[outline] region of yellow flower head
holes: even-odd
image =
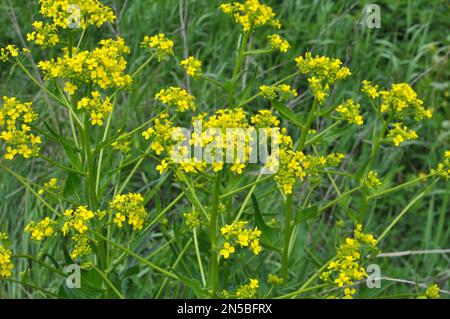
[[[89,26],[95,26],[100,27],[107,22],[114,22],[115,18],[114,12],[108,6],[104,5],[98,0],[85,0],[81,1],[65,0],[38,0],[41,6],[39,11],[43,16],[51,19],[53,26],[64,29],[69,28],[80,28],[85,29]]]
[[[149,48],[153,49],[159,61],[160,61],[174,55],[173,50],[174,42],[166,37],[165,34],[161,33],[156,35],[150,36],[146,35],[141,43],[141,47],[145,48]]]
[[[9,97],[3,96],[3,104],[0,108],[0,142],[3,141],[6,146],[6,150],[5,159],[10,160],[14,159],[17,154],[25,158],[35,157],[39,155],[41,140],[41,138],[32,134],[30,124],[38,118],[37,113],[33,110],[31,101],[23,103],[14,97]]]
[[[130,193],[125,195],[117,195],[110,204],[110,208],[115,215],[116,220],[118,220],[114,222],[119,226],[117,227],[122,227],[122,223],[127,219],[127,223],[132,226],[133,230],[142,230],[147,214],[147,212],[143,204],[145,199],[139,194],[134,193]]]
[[[279,50],[280,52],[285,53],[289,50],[290,46],[289,42],[288,41],[283,39],[277,34],[272,34],[274,35],[269,35],[268,38],[269,43],[272,49]]]
[[[177,87],[170,87],[167,89],[163,89],[155,95],[155,99],[171,107],[175,107],[179,112],[184,112],[188,110],[195,111],[195,97],[190,94],[184,89]]]
[[[194,57],[191,56],[181,61],[180,64],[186,71],[186,73],[190,76],[194,78],[199,78],[202,74],[202,62]]]
[[[12,251],[6,248],[1,244],[0,245],[0,279],[2,278],[6,278],[12,276],[12,272],[10,271],[14,268],[14,264],[12,262]]]
[[[238,2],[222,4],[219,9],[226,14],[231,16],[237,24],[241,25],[245,33],[258,27],[268,25],[278,29],[282,26],[279,21],[276,17],[276,15],[272,8],[268,6],[263,4],[257,0],[247,0],[243,3]]]
[[[39,241],[46,238],[51,236],[54,232],[54,228],[53,227],[56,222],[52,219],[48,217],[46,217],[46,218],[36,223],[36,222],[32,221],[26,225],[25,230],[25,232],[27,232],[31,234],[32,239]]]

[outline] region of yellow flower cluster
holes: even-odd
[[[48,47],[52,47],[59,43],[59,37],[57,31],[57,27],[52,24],[45,24],[41,21],[36,21],[32,24],[34,31],[27,33],[26,38],[27,36],[27,41],[33,41],[35,44],[44,48]]]
[[[280,285],[284,283],[284,279],[277,276],[278,275],[273,274],[269,274],[268,276],[267,283],[274,285]]]
[[[0,110],[0,140],[4,141],[6,145],[6,150],[5,159],[12,160],[18,154],[25,158],[35,157],[39,155],[41,140],[40,136],[36,136],[30,132],[31,130],[30,124],[39,117],[32,108],[32,103],[30,102],[23,103],[14,97],[8,97],[4,96],[3,99],[4,103]]]
[[[100,27],[107,22],[112,22],[116,19],[114,13],[110,7],[103,5],[99,0],[38,0],[41,5],[40,9],[40,13],[44,16],[51,19],[54,26],[65,29],[73,23],[75,27],[80,27],[85,30],[88,26],[93,25]]]
[[[202,74],[202,62],[194,57],[191,56],[181,61],[180,64],[186,71],[186,73],[190,76],[194,78],[199,78]]]
[[[120,228],[122,227],[124,222],[126,221],[132,226],[133,230],[141,230],[143,227],[147,213],[145,208],[143,204],[145,199],[139,194],[134,193],[130,193],[125,195],[117,195],[110,204],[110,207],[114,216],[113,222]]]
[[[147,139],[152,138],[151,148],[159,155],[166,151],[167,155],[156,168],[160,173],[164,172],[170,164],[179,165],[187,173],[204,172],[210,164],[214,172],[222,171],[225,166],[225,159],[233,158],[234,162],[229,168],[231,172],[238,174],[243,173],[252,150],[251,143],[254,138],[253,133],[260,128],[274,129],[278,133],[271,137],[273,144],[278,146],[278,150],[273,150],[264,166],[271,172],[275,174],[275,179],[279,187],[287,194],[291,193],[293,186],[298,179],[302,180],[307,176],[316,176],[322,168],[338,165],[345,156],[341,154],[330,154],[326,156],[313,156],[294,151],[292,138],[286,134],[286,129],[278,127],[280,121],[274,116],[270,110],[262,110],[248,119],[248,113],[240,108],[218,110],[212,115],[208,117],[206,112],[192,118],[192,123],[195,129],[198,122],[202,123],[201,130],[191,132],[188,146],[178,142],[186,138],[178,128],[174,127],[172,122],[167,119],[168,115],[164,114],[156,119],[154,125],[141,134]],[[189,151],[192,146],[199,146],[203,149],[212,149],[210,154],[212,158],[208,161],[191,155]],[[242,153],[238,154],[238,148],[242,148]]]
[[[90,121],[92,125],[97,125],[102,126],[104,118],[113,110],[113,107],[109,97],[102,98],[100,93],[98,91],[91,92],[91,98],[83,97],[77,104],[77,109],[86,110],[90,116]]]
[[[125,136],[123,135],[121,135],[116,141],[111,144],[111,147],[115,150],[119,151],[126,154],[126,153],[130,152],[131,148],[131,145],[130,136],[123,137]]]
[[[437,284],[433,284],[428,287],[427,288],[423,297],[427,299],[438,299],[440,296],[440,290]]]
[[[378,85],[372,85],[370,81],[366,80],[364,80],[363,79],[362,84],[361,92],[365,93],[370,99],[375,99],[379,97],[380,95],[379,91],[378,90]]]
[[[290,45],[288,41],[283,39],[277,34],[272,34],[274,35],[269,35],[268,38],[267,38],[272,49],[278,50],[283,53],[285,53],[290,49]]]
[[[89,221],[95,217],[94,212],[90,210],[85,206],[80,206],[75,210],[69,209],[64,212],[64,217],[65,221],[62,228],[62,232],[64,236],[68,234],[71,230],[75,232],[80,234],[84,234],[88,230],[89,226]]]
[[[192,229],[198,226],[200,222],[199,219],[199,214],[198,212],[194,210],[195,211],[183,213],[183,215],[185,219],[185,223],[188,228]]]
[[[119,37],[115,40],[111,39],[101,40],[98,47],[91,51],[86,50],[82,51],[73,50],[72,56],[66,51],[62,57],[48,61],[39,61],[38,66],[43,72],[46,80],[56,78],[61,78],[81,81],[84,83],[93,83],[104,89],[115,87],[125,87],[131,84],[132,80],[131,76],[125,73],[127,62],[124,56],[130,52],[123,39]]]
[[[169,115],[166,113],[161,113],[154,121],[154,125],[142,133],[142,136],[147,140],[152,138],[151,148],[157,155],[161,155],[163,151],[170,148],[169,145],[173,144],[172,138],[174,130],[175,130],[173,122],[168,119]]]
[[[0,48],[0,61],[2,62],[6,62],[10,56],[16,58],[14,57],[18,57],[19,53],[19,51],[15,45],[8,45],[4,48]]]
[[[257,290],[259,287],[259,281],[256,279],[250,279],[250,282],[239,287],[236,292],[236,298],[241,299],[252,299],[256,298]]]
[[[410,115],[411,111],[414,113],[415,120],[418,121],[425,119],[428,119],[432,117],[432,113],[430,109],[426,109],[423,105],[423,101],[417,97],[416,92],[412,89],[410,85],[406,83],[400,83],[392,85],[390,90],[386,91],[384,90],[379,92],[382,98],[382,103],[379,110],[383,113],[387,112],[391,112],[395,113],[396,118],[403,118]]]
[[[80,257],[87,256],[93,251],[89,244],[89,239],[87,235],[87,232],[89,228],[89,222],[101,213],[102,212],[97,212],[97,215],[93,211],[89,210],[86,206],[80,206],[75,210],[69,209],[64,212],[64,219],[65,221],[62,228],[62,232],[65,237],[69,232],[73,231],[73,234],[71,238],[75,244],[73,249],[70,253],[71,258],[74,259]]]
[[[323,56],[318,56],[312,57],[311,52],[307,52],[304,57],[302,56],[297,57],[295,60],[299,69],[301,74],[306,74],[309,76],[308,80],[311,92],[317,99],[318,103],[323,104],[328,95],[329,90],[331,85],[338,81],[346,78],[351,75],[350,69],[346,67],[342,66],[342,62],[338,59],[333,59]]]
[[[281,84],[279,85],[274,85],[270,86],[266,85],[261,85],[259,88],[261,96],[265,98],[270,100],[274,100],[285,101],[297,96],[298,95],[296,90],[291,87],[290,85],[285,84]]]
[[[274,157],[274,160],[270,161],[266,164],[270,170],[274,170],[272,167],[278,168],[275,177],[278,187],[286,194],[291,194],[293,190],[293,187],[297,180],[303,181],[308,176],[317,176],[321,168],[337,166],[345,156],[344,154],[336,153],[332,153],[325,156],[318,156],[306,155],[302,152],[292,150],[292,142],[289,142],[286,147],[281,147],[279,153],[279,160]]]
[[[362,117],[359,112],[360,106],[359,104],[355,103],[352,99],[348,99],[346,102],[338,106],[337,105],[336,111],[350,123],[352,123],[358,125],[362,125],[364,122]]]
[[[238,2],[222,4],[219,8],[224,13],[231,16],[237,24],[240,24],[245,32],[251,31],[258,27],[268,25],[273,27],[277,29],[281,28],[281,24],[272,8],[259,2],[258,0],[247,0],[243,3]]]
[[[259,254],[262,248],[259,242],[259,238],[262,232],[255,227],[254,229],[250,229],[246,228],[248,221],[238,221],[231,224],[226,225],[221,228],[221,233],[226,241],[220,250],[220,254],[226,259],[230,258],[230,254],[234,253],[235,249],[233,245],[240,245],[240,247],[246,247],[256,255]],[[229,241],[232,241],[231,245]]]
[[[74,259],[79,258],[90,255],[92,253],[92,249],[89,242],[89,238],[84,234],[75,234],[71,239],[75,242],[74,247],[70,253],[71,258]]]
[[[392,139],[393,144],[397,147],[401,145],[404,141],[417,139],[418,137],[417,133],[413,130],[408,128],[407,126],[403,126],[402,123],[394,123],[392,128],[389,130],[388,137],[391,137]]]
[[[177,111],[182,112],[189,110],[195,111],[195,97],[190,94],[184,89],[177,87],[169,87],[168,89],[164,89],[160,90],[160,92],[155,95],[155,99],[171,107],[175,107]]]
[[[47,190],[54,192],[55,192],[59,189],[58,184],[58,179],[56,178],[50,178],[49,181],[44,183],[43,188],[42,188],[38,190],[38,194],[42,194]]]
[[[270,110],[259,110],[257,114],[253,115],[250,120],[253,125],[257,128],[267,128],[278,127],[280,123],[279,119],[275,116],[273,114]]]
[[[450,150],[447,150],[444,154],[444,159],[442,163],[439,163],[436,169],[432,169],[431,172],[440,176],[447,180],[450,178]]]
[[[37,241],[41,241],[41,240],[51,236],[54,232],[54,230],[53,226],[55,225],[56,221],[48,217],[47,217],[42,220],[36,223],[37,222],[32,221],[26,225],[24,231],[31,234],[31,238]]]
[[[64,88],[62,89],[70,95],[74,95],[78,88],[78,87],[70,82],[66,82]]]
[[[166,37],[164,33],[162,33],[152,36],[148,36],[146,35],[141,43],[141,48],[149,48],[153,49],[159,61],[160,61],[170,56],[173,56],[173,50],[174,42]]]
[[[325,281],[330,281],[341,288],[345,286],[352,286],[354,280],[362,280],[368,276],[364,268],[360,265],[361,261],[361,254],[364,247],[375,248],[377,241],[371,234],[366,234],[362,232],[362,225],[358,224],[354,231],[353,238],[346,238],[344,242],[340,246],[336,258],[328,264],[327,270],[321,274],[321,278]],[[344,292],[344,298],[352,298],[352,295],[357,291],[350,287],[345,287]]]
[[[378,177],[378,173],[373,171],[369,171],[364,181],[364,183],[368,188],[373,189],[380,187],[382,184],[382,183]]]
[[[12,251],[6,248],[0,243],[0,279],[10,277],[12,274],[11,270],[15,267],[14,266],[11,260],[12,255]]]

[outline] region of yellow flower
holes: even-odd
[[[230,170],[233,172],[236,172],[238,174],[242,174],[244,167],[245,169],[245,164],[237,162],[236,162],[231,166]]]
[[[261,96],[270,100],[274,100],[285,101],[297,96],[298,95],[297,91],[290,86],[291,85],[284,84],[280,84],[278,85],[269,86],[265,85],[262,85],[259,87]]]
[[[362,117],[359,112],[360,105],[356,103],[351,99],[349,99],[344,103],[338,106],[337,105],[336,111],[342,116],[350,123],[356,124],[357,125],[361,125],[364,123]]]
[[[256,239],[252,241],[250,245],[252,252],[256,255],[257,255],[261,252],[262,248],[260,244],[259,245],[259,241],[260,240]]]
[[[440,290],[437,284],[433,284],[428,287],[425,292],[425,296],[429,299],[438,299],[440,296]]]
[[[323,56],[318,56],[312,57],[311,52],[307,52],[304,57],[302,56],[297,57],[295,60],[300,71],[300,73],[309,75],[308,79],[310,90],[320,104],[323,104],[327,96],[331,85],[338,81],[346,78],[351,75],[350,69],[346,67],[342,66],[342,62],[338,59],[333,59]]]
[[[290,46],[289,41],[282,39],[278,34],[268,35],[268,40],[270,44],[271,48],[276,49],[283,53],[285,53],[289,50]]]
[[[160,61],[168,57],[173,55],[173,48],[174,44],[172,40],[168,39],[163,33],[152,36],[148,36],[146,35],[141,43],[141,47],[146,48],[150,48],[155,50],[155,53],[159,61]]]
[[[130,193],[125,195],[117,195],[109,204],[113,214],[114,212],[116,217],[120,222],[120,226],[117,222],[118,227],[122,227],[122,223],[126,220],[122,218],[127,218],[128,224],[132,226],[133,230],[140,230],[143,228],[145,219],[147,215],[147,212],[143,204],[145,199],[140,194],[134,193]]]
[[[27,232],[31,234],[32,239],[39,241],[50,236],[54,233],[54,231],[53,227],[56,222],[48,217],[44,218],[46,219],[40,221],[37,223],[33,221],[27,224],[25,228],[25,232]]]
[[[99,46],[91,51],[85,50],[76,50],[70,56],[69,52],[65,52],[63,56],[49,61],[39,61],[38,67],[43,73],[46,80],[58,78],[67,79],[84,83],[97,85],[102,89],[128,87],[132,82],[131,75],[125,73],[127,66],[127,62],[124,56],[130,52],[130,50],[121,36],[116,39],[104,39],[99,42]]]
[[[12,258],[12,251],[6,248],[1,244],[0,245],[0,279],[2,278],[6,278],[12,276],[12,272],[11,271],[14,267],[14,266],[11,260]]]
[[[180,64],[186,71],[186,73],[190,76],[194,78],[199,78],[202,74],[202,62],[194,57],[191,56],[181,61]]]
[[[388,135],[388,137],[391,137],[392,139],[393,144],[398,147],[399,146],[405,141],[408,140],[413,140],[418,138],[418,137],[417,133],[413,130],[407,128],[409,127],[403,126],[402,127],[402,123],[393,123],[393,128],[389,130]]]
[[[64,91],[70,94],[71,95],[73,95],[75,93],[78,88],[77,86],[69,82],[66,82],[65,84]]]
[[[25,158],[35,157],[39,155],[41,140],[41,138],[31,133],[31,123],[39,117],[33,109],[31,102],[25,102],[23,103],[16,98],[4,96],[3,99],[3,107],[0,107],[0,126],[1,130],[0,137],[0,142],[4,141],[6,148],[5,159],[12,160],[18,154]]]
[[[256,296],[257,290],[259,287],[259,281],[256,279],[250,279],[250,283],[240,286],[237,290],[236,294],[236,298],[243,299],[248,299],[255,298]]]
[[[93,113],[95,112],[91,113],[91,119],[90,121],[92,125],[97,125],[102,126],[103,124],[103,114],[99,113]]]
[[[369,188],[374,189],[380,187],[382,184],[379,178],[378,177],[378,173],[370,170],[364,182],[365,185]]]
[[[176,87],[170,87],[167,89],[163,89],[155,95],[155,99],[160,101],[165,104],[172,107],[176,107],[177,111],[182,112],[189,110],[195,111],[195,103],[194,105],[195,98],[184,89]]]
[[[120,228],[122,227],[122,223],[126,220],[126,217],[120,213],[116,213],[115,217],[113,218],[113,222]]]
[[[364,80],[362,82],[363,86],[362,87],[361,92],[365,93],[370,99],[374,99],[378,97],[379,97],[380,93],[378,91],[378,85],[373,86],[370,81]]]
[[[244,31],[247,32],[261,26],[268,25],[278,29],[282,26],[279,21],[276,17],[275,13],[272,8],[261,3],[257,0],[247,0],[243,3],[238,2],[222,4],[219,8],[224,13],[231,16],[237,24],[241,25]]]
[[[72,0],[39,0],[40,6],[39,12],[45,17],[50,18],[53,26],[64,29],[69,27],[70,23],[74,23],[76,27],[79,27],[85,29],[90,25],[99,27],[108,22],[112,22],[116,19],[113,10],[109,7],[96,0],[70,1]],[[35,28],[39,29],[43,26],[41,21],[33,25]],[[77,5],[76,9],[70,6],[75,3]],[[71,21],[71,19],[75,19],[75,21]]]
[[[157,169],[160,174],[162,174],[166,170],[168,166],[168,162],[166,160],[162,160],[160,164],[156,166],[156,171]]]
[[[221,255],[226,259],[228,259],[230,255],[231,254],[235,252],[235,248],[232,246],[227,242],[226,241],[223,245],[222,249],[220,251],[220,255]]]

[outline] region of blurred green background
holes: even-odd
[[[282,22],[281,35],[290,41],[292,48],[287,54],[272,54],[250,57],[245,62],[249,72],[243,80],[252,85],[255,93],[259,84],[270,84],[295,71],[294,58],[308,51],[341,59],[352,70],[352,77],[339,85],[333,93],[333,102],[348,98],[360,99],[360,81],[366,78],[383,87],[398,82],[409,82],[434,113],[433,119],[416,128],[421,138],[401,148],[384,147],[375,163],[386,185],[402,183],[437,165],[450,143],[450,71],[448,59],[450,51],[450,6],[447,0],[376,1],[381,10],[381,29],[366,28],[364,11],[365,1],[286,0],[264,2],[272,6]],[[142,123],[155,112],[154,94],[162,88],[172,85],[188,86],[197,99],[200,111],[209,111],[226,106],[226,99],[221,91],[202,81],[189,81],[175,64],[188,55],[197,56],[204,63],[204,71],[223,79],[230,76],[240,32],[230,18],[217,10],[222,1],[132,0],[105,1],[113,8],[118,18],[116,24],[105,26],[99,30],[89,29],[85,46],[93,46],[99,39],[117,35],[122,36],[132,50],[129,60],[130,69],[134,69],[147,58],[138,45],[144,35],[163,32],[175,41],[175,61],[154,64],[139,75],[131,92],[122,94],[112,127],[131,129]],[[448,183],[441,181],[431,193],[417,202],[383,242],[380,249],[385,252],[450,248],[450,208]],[[298,238],[293,254],[291,271],[294,281],[287,291],[300,286],[319,262],[323,262],[334,255],[340,232],[337,221],[349,221],[352,207],[358,207],[358,197],[342,204],[318,219],[306,222],[298,230]],[[45,210],[22,185],[4,171],[0,171],[0,230],[9,231],[13,250],[35,254],[40,250],[23,233],[23,227],[32,218],[45,215]],[[377,259],[383,275],[423,283],[437,282],[443,289],[450,289],[449,254],[422,254],[411,256]],[[69,132],[64,113],[47,101],[43,93],[18,70],[7,64],[0,64],[0,95],[14,95],[34,102],[42,118],[59,125],[61,132]],[[25,34],[31,30],[31,22],[39,19],[37,1],[25,0],[1,0],[0,33],[0,47],[10,43],[23,47]],[[369,153],[370,108],[361,102],[366,125],[330,139],[321,149],[350,154],[343,167],[352,174]],[[411,189],[401,191],[376,201],[365,224],[366,229],[378,235],[423,187],[417,185]],[[151,271],[144,271],[125,281],[123,289],[128,297],[153,297],[159,286]],[[42,183],[55,174],[48,165],[40,160],[24,161],[19,159],[7,165],[36,182]],[[273,185],[258,187],[256,194],[266,220],[279,216],[282,211],[280,197],[273,194]],[[362,289],[358,297],[394,296],[416,291],[416,286],[384,281],[381,289]],[[154,170],[154,163],[147,163],[134,179],[128,190],[138,191],[152,185],[159,177]],[[299,89],[300,97],[289,103],[295,113],[302,114],[310,107],[311,99],[305,92],[306,80],[300,77],[291,82]],[[31,278],[38,286],[54,288],[61,284],[61,279],[39,268],[32,268]],[[40,297],[40,292],[0,282],[0,297]],[[168,203],[179,193],[177,187],[166,181],[160,195],[161,206]],[[273,30],[262,28],[250,38],[252,48],[265,48],[267,35]],[[173,209],[168,217],[175,226],[181,214],[189,205],[183,203]],[[318,201],[335,197],[331,188],[321,187],[314,193]],[[33,49],[34,62],[54,56],[58,52]],[[59,151],[53,144],[44,149],[47,156],[63,160]],[[189,297],[189,293],[168,289],[164,296]],[[267,101],[258,100],[249,107],[253,110],[267,107]],[[263,278],[274,267],[269,262],[260,269]],[[26,262],[17,262],[16,274],[30,266]],[[148,241],[160,246],[162,241],[149,234]],[[132,143],[137,148],[142,141],[137,134]],[[171,262],[168,255],[159,257],[162,264]],[[348,186],[338,178],[335,182],[345,190]],[[151,214],[156,209],[151,202],[149,208]],[[140,247],[143,253],[154,248]],[[325,127],[328,122],[320,122],[317,127]],[[65,176],[56,176],[64,183]],[[60,267],[61,260],[53,260]],[[142,289],[134,289],[144,282]]]

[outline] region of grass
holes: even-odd
[[[381,29],[369,29],[360,23],[365,2],[361,1],[267,1],[279,15],[283,25],[281,34],[290,41],[292,48],[286,55],[271,54],[246,58],[244,63],[250,72],[240,80],[254,84],[254,93],[258,83],[270,84],[292,73],[295,66],[293,59],[307,51],[342,59],[352,69],[352,80],[342,82],[334,92],[333,101],[359,96],[359,82],[365,78],[382,85],[398,82],[410,82],[419,95],[434,112],[433,119],[418,130],[420,139],[403,148],[382,147],[382,155],[375,159],[377,169],[384,178],[383,188],[407,181],[437,165],[443,152],[450,145],[450,71],[448,59],[450,51],[448,4],[444,1],[377,1],[381,8]],[[224,79],[230,74],[239,34],[229,18],[216,10],[220,2],[170,0],[134,1],[107,1],[118,15],[117,23],[103,28],[102,36],[120,34],[131,48],[130,69],[134,70],[145,60],[138,46],[144,35],[164,32],[175,40],[175,61],[146,69],[137,78],[133,91],[119,95],[113,130],[132,130],[157,112],[153,95],[168,83],[188,87],[194,92],[201,92],[200,111],[210,111],[227,106],[222,91],[203,81],[194,82],[172,67],[182,57],[193,54],[203,61],[205,74],[212,73]],[[378,247],[384,252],[444,249],[450,248],[450,229],[448,225],[450,203],[448,183],[441,181],[428,193],[414,204]],[[317,264],[322,264],[334,254],[339,241],[339,227],[336,222],[355,219],[360,202],[358,197],[350,197],[316,219],[307,220],[295,228],[297,241],[293,244],[289,272],[293,285],[285,289],[293,291],[311,275]],[[60,268],[65,263],[58,247],[33,245],[23,234],[23,226],[33,218],[45,216],[48,210],[13,177],[2,170],[0,174],[0,229],[9,231],[13,250],[27,252],[31,255],[46,254],[54,266]],[[184,273],[200,278],[192,266],[198,263],[193,245],[179,227],[182,222],[182,213],[192,207],[183,197],[164,216],[168,226],[153,227],[130,247],[140,255],[156,257],[159,265],[181,269]],[[374,258],[374,263],[381,265],[382,276],[408,280],[417,283],[437,282],[442,289],[450,290],[449,253],[435,253],[403,256]],[[126,266],[111,271],[112,280],[127,297],[194,297],[191,291],[182,289],[171,280],[162,281],[151,269],[140,270],[132,259],[127,260]],[[70,133],[62,112],[17,69],[0,64],[0,95],[7,95],[11,92],[24,99],[33,100],[42,118],[61,132]],[[180,187],[170,178],[160,177],[154,170],[155,164],[148,160],[131,179],[127,188],[148,194],[150,216],[155,217],[179,195]],[[1,18],[0,44],[13,43],[21,45],[17,32],[23,36],[31,29],[30,22],[37,18],[37,4],[28,0],[1,0]],[[370,152],[369,126],[344,133],[338,130],[320,145],[321,149],[352,154],[345,163],[345,171],[354,174]],[[366,217],[366,227],[378,236],[423,188],[420,184],[376,200]],[[269,183],[255,188],[254,193],[264,219],[282,218],[284,209]],[[54,290],[61,286],[61,278],[26,260],[20,260],[15,267],[23,274],[27,272],[36,286]],[[12,162],[13,171],[42,184],[53,172],[49,164],[39,160]],[[416,290],[411,284],[383,280],[382,289],[362,289],[358,297],[376,297],[401,295]],[[44,297],[45,293],[12,283],[0,284],[0,297],[23,298]],[[248,274],[256,270],[263,279],[277,265],[259,264],[257,260],[242,260],[242,271]],[[305,115],[304,106],[312,103],[305,87],[299,86],[300,96],[288,105],[296,114]],[[336,191],[332,186],[318,188],[313,195],[316,200],[325,202],[336,197]],[[227,209],[239,210],[247,193],[242,192],[223,201]],[[60,177],[68,194],[81,183],[74,175]],[[68,161],[56,146],[46,148],[46,155],[64,163]],[[105,167],[114,167],[127,161],[109,153],[104,159]],[[349,191],[350,187],[338,176],[334,181],[339,192]],[[259,99],[247,106],[250,111],[266,107],[267,102]],[[253,47],[264,47],[265,36],[259,35],[250,40]],[[199,234],[199,249],[207,252],[207,236]],[[294,197],[294,210],[300,211],[297,199],[307,194],[303,187]],[[87,43],[95,44],[99,38],[99,32],[87,34]],[[118,178],[123,181],[134,166],[130,165]],[[328,127],[329,122],[313,123],[316,128]],[[139,136],[135,134],[131,143],[139,148]],[[242,101],[251,96],[251,92],[242,92]],[[243,215],[253,215],[253,209],[244,209]],[[293,82],[304,85],[304,78],[298,77]],[[231,273],[230,278],[241,278],[242,273]],[[44,58],[35,51],[34,61]],[[95,137],[100,138],[101,131],[94,131]],[[233,181],[244,185],[252,181]],[[285,123],[294,133],[296,127]],[[55,200],[54,204],[58,209],[63,207]],[[96,296],[97,291],[84,292]],[[70,298],[73,291],[65,290]]]

